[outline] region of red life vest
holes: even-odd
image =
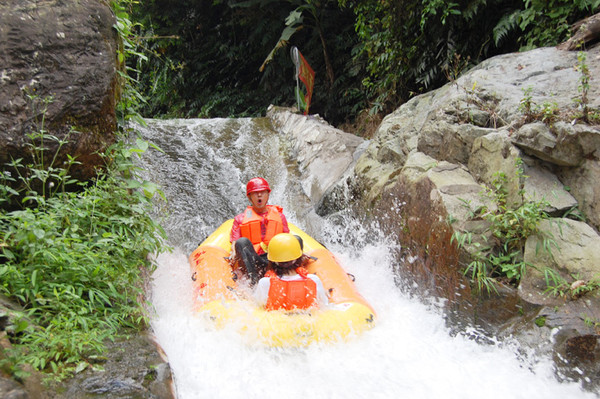
[[[267,301],[265,307],[266,310],[283,310],[306,309],[317,305],[317,287],[315,281],[307,277],[307,272],[305,268],[300,267],[295,270],[301,277],[301,279],[290,281],[281,279],[271,270],[267,272],[265,276],[270,278],[270,286]]]
[[[263,253],[264,251],[261,247],[261,241],[267,246],[269,242],[276,234],[283,233],[283,224],[281,216],[282,208],[278,206],[271,205],[267,205],[267,211],[266,216],[262,216],[255,212],[251,206],[247,207],[244,213],[243,219],[240,224],[240,228],[241,236],[249,239],[252,243],[257,253]],[[266,227],[265,235],[263,238],[262,234],[261,223],[264,220]]]

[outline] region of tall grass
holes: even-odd
[[[28,364],[39,370],[52,371],[57,377],[87,367],[91,356],[102,352],[105,340],[114,338],[123,328],[143,326],[145,322],[143,276],[154,269],[148,254],[164,251],[165,234],[160,225],[149,216],[154,195],[161,192],[156,185],[138,178],[132,159],[148,149],[148,143],[139,139],[127,147],[122,140],[103,155],[107,165],[92,182],[77,182],[70,177],[69,170],[76,161],[69,162],[61,168],[56,166],[55,158],[43,144],[58,140],[42,130],[30,135],[33,156],[30,163],[18,158],[6,165],[0,177],[0,203],[21,204],[16,210],[0,210],[0,293],[19,304],[22,310],[10,313],[9,337],[12,346],[0,363],[4,370],[19,375],[22,364]]]

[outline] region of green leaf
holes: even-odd
[[[141,152],[145,152],[148,148],[149,147],[149,143],[145,140],[138,138],[136,140],[137,149],[141,151]]]
[[[27,321],[23,320],[19,320],[16,324],[15,327],[15,334],[18,334],[24,331],[28,328],[29,324]]]
[[[32,274],[31,277],[31,284],[34,288],[36,286],[36,282],[38,270],[36,269],[35,269]]]
[[[76,375],[88,368],[89,365],[90,364],[84,361],[82,361],[78,363],[74,371]],[[80,349],[81,351],[81,348]]]
[[[39,239],[40,239],[44,238],[45,234],[45,230],[44,230],[41,228],[34,228],[33,231],[34,235]]]
[[[142,187],[142,182],[139,181],[134,179],[128,179],[127,182],[127,188],[131,188],[134,189]]]

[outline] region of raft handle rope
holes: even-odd
[[[351,282],[355,282],[356,279],[354,275],[350,273],[347,273],[348,277],[353,281]]]
[[[191,277],[192,281],[196,281],[197,279],[196,274],[197,276],[197,272],[194,272]]]

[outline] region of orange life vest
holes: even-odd
[[[270,286],[267,301],[265,307],[266,310],[283,310],[306,309],[317,305],[317,287],[315,281],[307,277],[307,272],[305,268],[300,267],[295,270],[301,277],[301,279],[289,281],[280,279],[272,270],[268,271],[265,276],[270,278]]]
[[[268,212],[264,217],[255,212],[253,208],[249,205],[245,210],[243,219],[240,225],[241,236],[249,239],[252,243],[257,253],[261,253],[265,251],[261,248],[261,241],[267,246],[269,242],[276,234],[283,233],[283,224],[281,216],[282,208],[278,206],[271,205],[267,205]],[[264,219],[266,226],[265,236],[263,238],[261,230],[261,223]]]

